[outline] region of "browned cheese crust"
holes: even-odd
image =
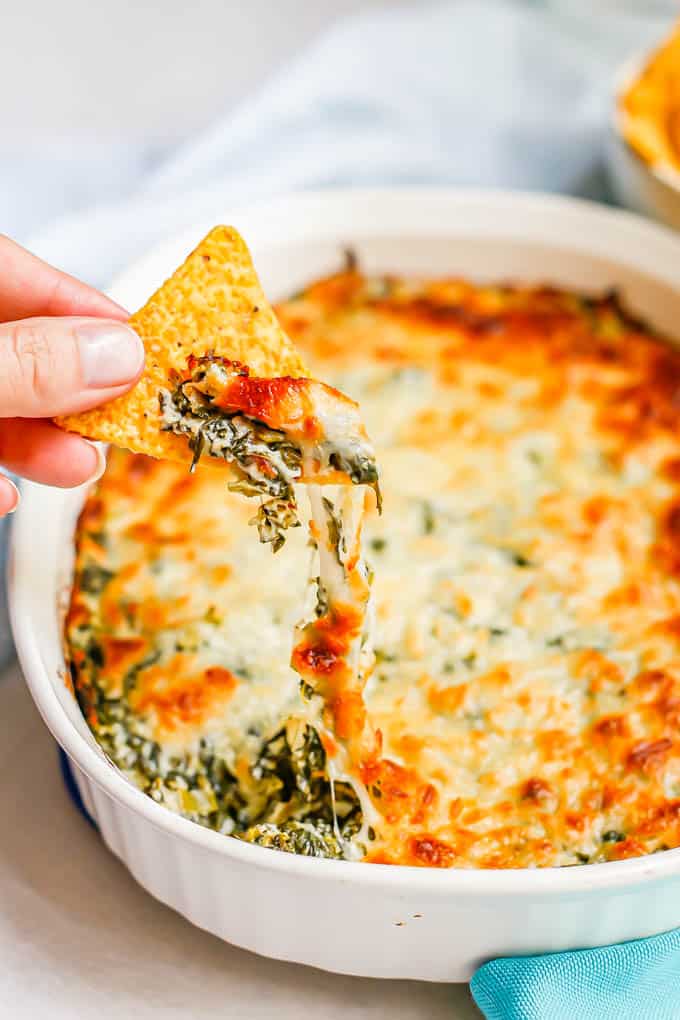
[[[348,272],[317,282],[276,310],[282,325],[314,369],[359,401],[382,468],[385,512],[366,524],[367,550],[375,571],[376,667],[365,693],[369,716],[381,739],[381,754],[362,775],[377,812],[364,860],[441,867],[529,867],[620,860],[680,845],[680,354],[624,311],[614,295],[593,299],[542,287],[480,286],[458,279],[411,281]],[[265,560],[243,537],[248,510],[216,493],[210,477],[186,479],[172,467],[120,456],[91,496],[80,524],[76,581],[67,631],[78,691],[92,727],[131,778],[157,799],[201,822],[261,843],[304,852],[290,822],[303,819],[330,856],[342,856],[328,824],[327,787],[314,787],[323,771],[316,748],[308,800],[290,778],[262,793],[274,757],[261,758],[262,742],[285,729],[288,752],[301,746],[297,681],[288,666],[291,616],[304,586],[304,559],[294,545]],[[153,768],[125,736],[132,723],[112,723],[112,701],[127,706],[156,757]],[[177,793],[177,775],[189,776],[187,792]],[[350,842],[359,825],[345,824]]]

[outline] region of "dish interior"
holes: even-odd
[[[278,307],[281,322],[305,353],[314,372],[359,400],[381,464],[385,511],[367,522],[366,550],[375,570],[376,665],[366,692],[370,716],[382,737],[382,758],[358,774],[376,810],[367,837],[352,787],[328,781],[325,740],[310,725],[289,661],[292,630],[305,596],[306,536],[300,528],[276,556],[258,544],[248,525],[253,506],[227,492],[223,474],[204,469],[189,477],[184,468],[117,453],[80,519],[75,588],[66,625],[79,702],[105,751],[132,781],[160,803],[207,827],[265,846],[310,855],[437,867],[490,868],[585,864],[633,857],[680,845],[680,702],[679,417],[680,356],[610,294],[569,292],[539,285],[473,284],[458,276],[419,279],[371,273],[380,245],[367,252],[367,273],[350,267],[303,289]],[[598,285],[597,259],[584,257],[573,264],[571,286]],[[662,285],[637,277],[641,306],[664,294]],[[414,242],[399,268],[423,270],[423,249]],[[537,251],[517,246],[510,276]],[[458,245],[442,246],[438,262],[455,266]],[[472,266],[485,246],[470,242],[466,257]],[[668,301],[661,301],[656,320],[671,317]]]

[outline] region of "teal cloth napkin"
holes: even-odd
[[[629,1020],[680,1020],[680,928],[658,936],[607,947],[538,956],[496,959],[482,966],[472,978],[471,991],[476,1004],[488,1020]]]

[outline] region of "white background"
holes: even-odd
[[[31,144],[53,138],[86,136],[104,141],[133,137],[147,141],[176,140],[211,120],[249,92],[330,22],[347,14],[388,5],[377,0],[0,0],[0,35],[3,41],[0,71],[0,139]]]

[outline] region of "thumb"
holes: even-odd
[[[0,417],[48,417],[65,413],[75,413],[119,396],[132,386],[142,372],[145,352],[140,339],[130,327],[116,320],[78,317],[41,317],[0,324]]]

